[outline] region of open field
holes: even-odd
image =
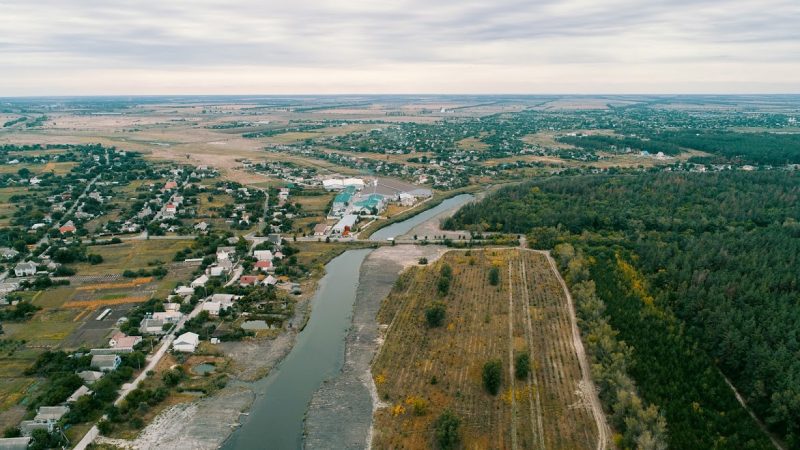
[[[461,420],[460,438],[467,448],[596,448],[598,435],[581,380],[581,371],[572,339],[572,330],[566,298],[544,255],[515,249],[464,252],[452,251],[431,267],[413,269],[403,274],[384,303],[378,316],[379,322],[387,328],[384,344],[373,364],[372,372],[380,398],[386,405],[375,413],[373,446],[377,448],[429,448],[434,446],[434,422],[444,409],[452,410]],[[489,395],[482,386],[481,373],[484,363],[494,359],[502,361],[502,384],[498,396]],[[441,327],[428,329],[423,311],[435,299],[446,303],[446,319]],[[449,294],[436,298],[440,267],[446,263],[453,268],[453,281]],[[532,374],[522,380],[514,377],[513,358],[519,353],[529,353]],[[490,286],[487,273],[493,267],[501,269],[499,286]],[[424,412],[413,413],[415,403],[425,405]]]
[[[76,264],[75,267],[79,275],[91,275],[120,274],[125,270],[136,270],[149,267],[148,262],[159,261],[166,263],[171,262],[177,251],[192,245],[192,239],[180,240],[130,240],[119,244],[92,246],[89,251],[103,256],[103,262],[96,265],[91,265],[87,263]]]

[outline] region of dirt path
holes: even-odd
[[[508,271],[509,297],[508,328],[509,330],[509,378],[511,382],[511,435],[512,449],[518,449],[517,425],[516,384],[516,378],[514,370],[514,339],[513,324],[514,316],[513,312],[514,308],[513,295],[512,272],[512,262],[509,260]]]
[[[597,450],[604,450],[607,448],[609,439],[611,433],[594,384],[590,374],[590,368],[577,324],[577,320],[573,300],[565,282],[557,268],[555,261],[548,251],[532,250],[528,250],[545,255],[551,268],[559,282],[567,299],[570,319],[572,330],[572,340],[580,365],[582,377],[582,384],[588,392],[585,393],[594,418],[598,432],[598,437]]]
[[[536,430],[537,440],[540,449],[545,450],[544,435],[544,429],[539,389],[536,380],[536,369],[533,363],[528,378],[528,395],[531,425],[531,430]],[[526,269],[524,261],[520,260],[521,277],[523,284],[525,320],[525,334],[531,361],[535,361],[533,353],[534,349],[532,321],[530,307],[530,294]],[[535,403],[533,393],[535,391]]]

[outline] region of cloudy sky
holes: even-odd
[[[800,0],[279,0],[0,0],[0,96],[111,94],[281,94],[306,93],[800,93]]]

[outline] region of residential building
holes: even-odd
[[[269,250],[256,250],[253,252],[253,256],[259,261],[272,261],[273,259],[273,255],[271,251]]]
[[[121,363],[121,359],[119,355],[94,355],[91,360],[90,367],[98,369],[103,372],[110,372],[117,369]]]
[[[202,275],[190,283],[192,284],[189,285],[193,288],[204,287],[205,285],[209,280],[208,276],[204,275]]]
[[[196,349],[199,344],[199,336],[195,333],[190,332],[186,332],[176,338],[173,342],[173,349],[176,351],[193,353]]]
[[[32,276],[36,274],[37,270],[37,265],[33,262],[29,261],[25,261],[20,263],[15,266],[14,271],[16,276],[19,277],[28,276]]]
[[[92,391],[84,385],[82,385],[71,395],[67,398],[66,403],[73,403],[82,397],[86,395],[91,395]]]
[[[7,247],[0,247],[0,257],[1,257],[5,259],[12,259],[16,257],[19,253],[17,250]]]
[[[89,370],[85,370],[77,373],[77,375],[83,380],[86,385],[91,385],[102,377],[104,374],[103,372]]]
[[[142,341],[142,336],[129,336],[124,333],[120,332],[114,333],[109,341],[109,346],[112,348],[133,348],[137,344]]]
[[[140,324],[139,331],[144,334],[151,334],[162,335],[167,333],[163,329],[164,324],[167,323],[162,320],[158,320],[151,318],[144,318]]]

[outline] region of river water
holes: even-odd
[[[326,275],[320,280],[317,291],[311,301],[311,317],[305,328],[298,335],[294,347],[281,363],[265,378],[256,382],[252,386],[257,395],[249,414],[221,448],[228,450],[285,449],[290,450],[303,448],[303,421],[310,401],[315,391],[327,380],[331,379],[341,371],[344,361],[345,337],[350,326],[362,262],[372,250],[368,248],[348,251],[330,261],[326,266]],[[410,218],[377,231],[369,238],[375,242],[405,234],[421,223],[449,210],[459,207],[474,198],[466,193],[446,200],[439,205]]]

